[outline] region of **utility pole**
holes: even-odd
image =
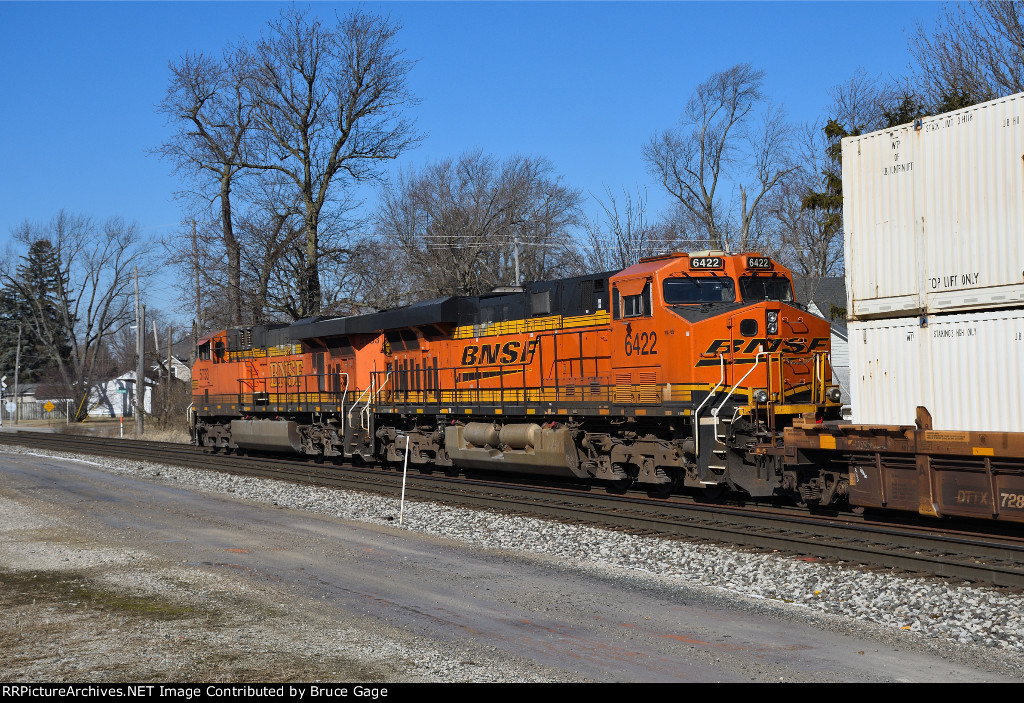
[[[166,386],[164,395],[165,401],[165,417],[170,416],[171,404],[171,363],[172,355],[171,350],[172,326],[169,324],[167,335],[167,373]]]
[[[160,387],[162,375],[159,366],[161,359],[159,349],[159,340],[156,321],[155,319],[151,321],[154,338],[154,355],[157,367],[155,374],[156,375],[154,388],[151,394],[151,412],[155,415],[157,411],[156,399],[157,397],[157,388]]]
[[[15,411],[13,417],[13,424],[17,426],[20,412],[19,395],[20,358],[20,344],[22,333],[22,325],[19,324],[18,342],[17,346],[16,357],[14,395]]]
[[[144,359],[145,329],[144,325],[145,307],[140,305],[138,274],[137,267],[134,268],[135,282],[136,314],[136,351],[137,357],[135,391],[135,425],[137,436],[142,437],[144,430],[144,422],[143,415],[145,386],[144,381]]]

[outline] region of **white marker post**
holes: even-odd
[[[407,472],[409,449],[409,438],[406,434],[406,440],[405,455],[403,471],[403,478],[400,505],[400,515],[399,522],[401,526],[403,524],[404,508],[404,498]]]

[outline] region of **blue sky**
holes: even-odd
[[[397,41],[416,62],[409,83],[421,102],[411,113],[427,140],[389,168],[414,167],[476,148],[501,158],[517,153],[547,157],[567,184],[599,196],[605,188],[647,188],[651,210],[658,211],[668,202],[644,168],[639,151],[652,134],[673,125],[693,88],[712,72],[745,61],[767,72],[765,93],[797,122],[822,117],[830,88],[851,76],[858,67],[883,75],[904,73],[909,61],[906,38],[917,20],[930,27],[942,5],[930,2],[553,2],[507,3],[395,2],[361,4],[364,9],[387,14],[404,25]],[[256,36],[284,4],[276,2],[0,2],[0,242],[23,220],[46,221],[62,208],[100,218],[122,215],[155,236],[176,231],[182,214],[173,193],[181,187],[165,162],[146,154],[170,133],[154,107],[167,87],[169,62],[192,50],[219,53],[229,41]],[[325,17],[354,6],[350,3],[315,2],[310,7]],[[151,292],[159,303],[173,295],[166,276]]]

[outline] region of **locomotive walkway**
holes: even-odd
[[[1001,524],[931,521],[913,516],[886,519],[837,513],[816,514],[803,510],[774,506],[700,502],[685,496],[653,498],[641,493],[610,494],[603,487],[472,478],[410,472],[405,493],[407,498],[534,516],[658,536],[715,542],[873,568],[881,568],[1014,588],[1024,588],[1024,536]],[[401,490],[401,471],[319,464],[301,459],[257,457],[218,453],[188,445],[25,432],[0,432],[0,442],[38,449],[132,459],[328,487],[398,495]]]

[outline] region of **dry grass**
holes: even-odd
[[[110,437],[123,437],[131,439],[142,439],[146,441],[153,441],[175,443],[190,443],[190,436],[184,425],[167,428],[147,419],[142,436],[136,434],[134,419],[127,418],[122,426],[119,420],[101,419],[90,419],[80,423],[62,424],[51,424],[53,430],[61,433],[85,436]],[[45,421],[38,421],[42,427],[47,426]]]

